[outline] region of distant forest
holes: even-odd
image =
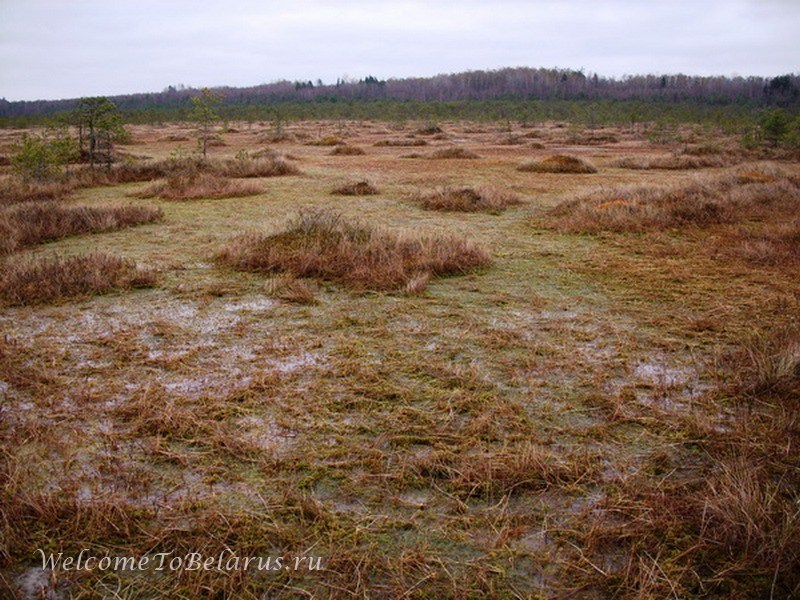
[[[644,75],[609,78],[574,70],[534,68],[507,68],[493,71],[473,71],[432,77],[381,80],[373,76],[326,85],[319,81],[282,81],[245,88],[220,87],[213,90],[223,99],[223,111],[226,118],[250,120],[312,118],[377,118],[381,119],[438,118],[534,119],[559,118],[590,123],[626,120],[652,120],[659,118],[678,120],[736,120],[766,107],[782,107],[795,114],[800,106],[800,75],[789,74],[773,78],[669,75]],[[191,109],[191,98],[200,93],[196,89],[170,86],[161,92],[109,97],[129,122],[153,122],[184,119]],[[10,102],[0,98],[0,125],[25,125],[41,123],[74,110],[79,99]]]

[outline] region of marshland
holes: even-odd
[[[217,126],[204,158],[197,150],[198,124],[179,121],[131,124],[108,164],[70,163],[46,177],[21,177],[14,159],[34,129],[0,129],[0,154],[7,157],[0,186],[0,586],[21,597],[134,598],[447,597],[788,597],[800,591],[800,424],[800,169],[796,153],[781,147],[742,145],[741,135],[709,123],[679,123],[666,132],[655,122],[593,126],[556,120],[337,120],[233,121]],[[320,570],[42,570],[38,551],[142,557],[159,553],[322,558]]]

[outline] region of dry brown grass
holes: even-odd
[[[137,287],[154,286],[156,279],[152,272],[139,270],[133,261],[106,254],[95,253],[90,255],[65,258],[55,257],[30,260],[18,260],[6,259],[0,278],[0,300],[7,306],[49,303],[65,299],[100,294],[113,290]]]
[[[110,231],[141,224],[156,222],[163,218],[163,212],[157,208],[133,205],[109,207],[65,206],[55,202],[21,204],[3,209],[0,213],[0,254],[13,252],[19,249],[40,243],[79,234]]]
[[[305,305],[310,305],[317,304],[319,301],[313,287],[307,282],[297,278],[291,274],[282,274],[274,277],[266,284],[265,290],[269,295],[289,303]]]
[[[615,231],[644,231],[696,226],[701,227],[716,223],[731,223],[754,219],[766,219],[774,221],[777,215],[794,215],[800,202],[800,182],[768,165],[739,170],[732,175],[700,178],[668,186],[626,187],[605,188],[581,194],[560,204],[549,213],[549,222],[561,230],[578,232]],[[790,243],[794,235],[790,229],[787,239]]]
[[[491,263],[488,254],[476,244],[455,236],[436,236],[416,237],[401,235],[355,222],[347,221],[337,214],[329,211],[307,211],[300,214],[285,231],[275,234],[248,233],[232,241],[217,257],[219,263],[239,270],[262,272],[287,272],[299,277],[310,277],[333,281],[358,290],[398,290],[420,273],[429,273],[434,276],[460,274]]]
[[[417,129],[416,133],[423,135],[435,135],[444,133],[443,129],[437,125],[433,124],[427,124]]]
[[[271,156],[262,158],[248,159],[236,159],[212,162],[209,167],[209,171],[214,174],[223,177],[244,178],[271,177],[300,174],[300,170],[281,156]]]
[[[27,202],[42,202],[60,200],[66,198],[72,194],[76,186],[70,181],[24,181],[15,177],[4,177],[0,182],[0,205]]]
[[[729,163],[719,156],[715,155],[694,156],[682,155],[671,155],[669,156],[625,157],[617,160],[611,165],[620,168],[639,170],[685,170],[727,166]]]
[[[498,214],[504,211],[507,207],[520,204],[521,200],[517,195],[497,188],[482,188],[477,190],[469,187],[446,187],[426,193],[417,194],[415,199],[426,210],[466,212],[485,212],[493,214]]]
[[[345,143],[340,137],[336,136],[327,136],[322,138],[308,142],[307,141],[306,145],[319,146],[332,146],[345,145]]]
[[[43,201],[64,199],[77,189],[102,186],[111,186],[125,183],[149,181],[177,173],[202,170],[204,164],[194,159],[168,159],[153,161],[134,161],[115,164],[109,167],[90,168],[86,166],[73,167],[55,180],[38,182],[34,181],[29,182],[13,177],[5,177],[0,188],[0,205],[30,201]]]
[[[186,171],[199,170],[201,166],[201,160],[189,158],[183,159],[169,159],[149,161],[134,161],[115,164],[108,168],[103,167],[91,168],[84,166],[70,171],[66,177],[78,187],[90,187],[115,185],[125,183],[149,181],[168,176],[172,174]]]
[[[380,193],[378,189],[367,181],[360,181],[355,183],[345,184],[336,188],[331,191],[331,194],[337,195],[354,196],[376,195]]]
[[[543,490],[553,486],[564,485],[575,482],[591,473],[592,469],[589,464],[568,460],[544,446],[528,442],[499,450],[494,447],[491,452],[466,454],[456,466],[452,482],[455,488],[468,497],[475,496],[486,496],[492,498],[498,498],[526,490]]]
[[[428,158],[436,160],[443,159],[474,159],[481,158],[475,153],[460,147],[454,147],[450,148],[442,149],[433,152]]]
[[[379,147],[415,147],[428,146],[428,141],[421,139],[389,139],[387,140],[381,140],[375,143],[374,146]]]
[[[232,180],[213,174],[193,171],[170,176],[165,181],[154,183],[134,195],[140,198],[149,198],[158,197],[168,200],[189,200],[205,198],[213,199],[242,197],[260,194],[263,190],[258,184]]]
[[[734,251],[749,262],[759,265],[769,265],[773,266],[800,263],[800,218],[794,218],[786,222],[764,223],[757,230],[741,228],[736,231],[732,237],[735,244]]]
[[[361,148],[356,146],[342,145],[334,148],[329,154],[332,156],[357,156],[364,155],[367,153]]]
[[[590,145],[597,145],[614,144],[619,142],[619,137],[613,133],[603,132],[586,131],[569,137],[569,142],[573,144]]]
[[[585,160],[577,157],[565,155],[555,155],[539,160],[526,163],[517,167],[518,171],[526,172],[547,173],[591,174],[597,172],[596,168]]]
[[[597,561],[610,547],[625,549],[624,567],[613,576],[604,573],[606,587],[635,597],[694,597],[699,595],[747,597],[796,597],[800,589],[800,456],[798,409],[800,405],[800,330],[797,323],[791,322],[771,333],[762,333],[746,340],[720,362],[720,385],[709,393],[709,401],[733,406],[733,417],[718,416],[713,424],[698,426],[690,414],[683,417],[694,431],[693,440],[703,451],[687,464],[680,465],[683,476],[670,469],[660,478],[635,477],[610,494],[603,503],[604,511],[597,528],[589,532],[586,545]]]

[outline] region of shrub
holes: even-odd
[[[379,190],[367,181],[360,181],[355,183],[347,184],[335,188],[331,193],[335,195],[359,196],[370,195],[374,195],[379,194]]]
[[[418,195],[416,199],[425,210],[449,211],[501,213],[509,206],[515,205],[521,202],[518,196],[495,188],[486,188],[477,190],[467,187],[458,188],[452,187],[447,187]]]
[[[62,206],[53,202],[23,204],[7,208],[0,212],[0,254],[10,253],[24,247],[77,234],[109,231],[140,224],[153,222],[163,219],[163,214],[160,209],[133,205],[113,207]]]
[[[286,272],[298,277],[311,277],[333,281],[358,290],[398,290],[423,272],[438,276],[463,273],[475,268],[488,265],[490,260],[486,251],[469,241],[453,236],[437,236],[411,237],[348,221],[331,211],[307,211],[300,214],[285,231],[274,234],[247,233],[234,240],[217,255],[218,262],[238,270],[260,272]]]
[[[61,133],[54,138],[43,134],[41,135],[24,133],[21,139],[14,147],[14,153],[11,159],[11,163],[15,173],[26,180],[35,180],[40,181],[52,178],[60,174],[62,166],[68,163],[76,153],[75,143]]]
[[[157,277],[151,272],[138,269],[133,261],[106,254],[95,253],[89,255],[66,258],[54,257],[31,260],[21,260],[7,261],[0,276],[0,300],[6,305],[27,305],[52,302],[64,299],[104,293],[116,289],[153,286]]]
[[[597,169],[592,165],[586,161],[577,157],[565,155],[555,155],[540,160],[523,164],[516,169],[523,172],[554,173],[587,174],[596,173]]]

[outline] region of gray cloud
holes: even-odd
[[[422,76],[465,70],[517,66],[582,68],[605,75],[657,73],[772,75],[796,71],[800,54],[794,29],[800,20],[800,3],[789,0],[665,0],[655,3],[630,0],[558,1],[473,0],[429,2],[420,1],[308,0],[298,2],[195,0],[118,0],[109,3],[96,0],[0,0],[0,95],[10,99],[54,98],[157,91],[171,84],[202,85],[252,85],[284,78],[332,81],[344,75],[391,77]]]

